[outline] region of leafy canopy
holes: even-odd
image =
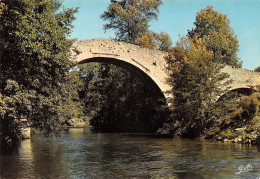
[[[59,78],[62,77],[65,72],[69,67],[69,62],[68,58],[69,54],[69,50],[72,42],[66,39],[70,33],[72,27],[71,22],[75,19],[73,15],[76,11],[75,9],[68,9],[63,11],[59,11],[61,5],[61,1],[47,0],[42,1],[38,0],[21,0],[23,1],[14,0],[10,1],[6,0],[1,0],[7,7],[0,18],[2,29],[3,27],[2,47],[1,54],[2,52],[1,67],[2,71],[1,76],[1,88],[3,88],[4,82],[7,79],[12,79],[30,88],[36,88],[39,90],[43,90],[43,86],[53,85],[50,83],[56,83]]]
[[[46,131],[48,135],[55,135],[59,130],[62,124],[69,116],[63,105],[67,103],[66,93],[63,93],[63,83],[71,64],[69,58],[72,41],[67,39],[71,32],[72,22],[75,19],[74,14],[78,9],[61,9],[62,4],[60,0],[1,0],[5,7],[2,11],[0,18],[0,26],[2,31],[0,52],[1,58],[0,90],[2,93],[2,97],[5,103],[5,111],[0,119],[7,132],[17,131],[19,126],[24,119],[29,123]],[[13,135],[12,138],[19,138],[19,135]]]
[[[256,68],[253,70],[256,72],[260,72],[260,66]]]
[[[150,20],[157,19],[158,14],[159,10],[159,5],[161,5],[163,1],[159,0],[111,0],[111,3],[108,8],[101,16],[102,20],[107,20],[110,22],[104,25],[104,30],[115,29],[116,39],[117,40],[123,41],[135,44],[138,37],[139,37],[148,31],[148,27],[149,27],[148,23]]]
[[[142,36],[137,38],[137,45],[139,45],[148,48],[155,49],[155,48],[159,50],[165,51],[169,51],[172,45],[172,41],[168,33],[164,32],[159,33],[149,32],[151,31],[144,33]]]
[[[208,50],[204,44],[204,40],[195,35],[194,38],[181,38],[179,42],[177,42],[176,47],[171,50],[167,59],[170,76],[168,82],[172,87],[171,93],[174,94],[171,103],[173,111],[173,117],[174,121],[173,126],[177,133],[184,136],[195,137],[203,133],[203,130],[209,125],[216,97],[221,93],[220,86],[220,81],[224,79],[225,75],[219,72],[223,65],[215,63],[213,60],[213,52]]]
[[[197,34],[205,41],[205,45],[209,51],[213,51],[214,61],[220,63],[237,67],[241,67],[242,63],[239,59],[237,55],[239,46],[239,42],[233,30],[230,25],[230,21],[227,17],[227,15],[222,14],[217,11],[211,6],[203,9],[197,13],[196,20],[194,23],[195,27],[194,29],[188,31],[189,37],[193,38]]]
[[[171,44],[171,40],[168,34],[164,33],[158,34],[149,31],[149,22],[154,19],[157,20],[158,15],[159,11],[159,7],[162,3],[162,0],[111,0],[111,3],[108,8],[100,17],[104,20],[109,22],[104,25],[105,31],[111,29],[115,30],[116,41],[117,40],[126,42],[140,45],[149,48],[153,48],[157,47],[157,49],[166,51],[170,48]]]

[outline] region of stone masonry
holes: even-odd
[[[142,71],[151,78],[164,94],[167,98],[167,91],[170,90],[170,86],[166,82],[167,76],[165,56],[167,55],[167,52],[145,48],[135,45],[127,43],[106,39],[94,39],[90,40],[76,41],[73,46],[72,55],[71,60],[77,63],[87,63],[96,58],[101,58],[105,61],[107,59],[113,59],[125,62],[133,65]],[[230,75],[230,80],[231,78],[233,83],[229,84],[230,90],[241,88],[250,88],[255,86],[260,85],[260,73],[255,72],[243,69],[235,68],[227,66],[222,70]]]

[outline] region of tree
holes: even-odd
[[[256,72],[260,72],[260,66],[256,68],[253,70]]]
[[[172,41],[168,33],[164,32],[161,32],[160,34],[152,32],[149,31],[149,32],[144,33],[142,36],[137,38],[137,45],[139,45],[148,48],[155,49],[155,48],[162,51],[169,51],[172,45]]]
[[[156,47],[156,43],[154,38],[154,34],[152,32],[148,32],[146,33],[141,36],[137,38],[137,45],[148,48],[153,49]]]
[[[22,139],[21,131],[21,127],[24,127],[24,125],[28,125],[29,121],[28,122],[27,118],[32,115],[32,111],[33,103],[36,99],[35,91],[31,90],[32,91],[21,89],[17,82],[12,80],[7,80],[6,88],[5,88],[3,92],[5,95],[2,99],[2,103],[1,107],[0,116],[2,128],[2,132],[4,135],[4,139],[7,140]]]
[[[196,20],[194,24],[195,28],[188,31],[189,37],[193,38],[197,34],[203,39],[208,50],[213,51],[214,57],[214,61],[220,63],[237,67],[241,67],[242,63],[237,56],[239,44],[238,40],[233,30],[230,25],[230,20],[226,17],[228,16],[223,14],[216,11],[211,5],[197,13]]]
[[[104,12],[101,16],[102,20],[107,20],[110,22],[104,25],[105,31],[109,29],[115,29],[116,40],[122,41],[139,45],[148,48],[155,49],[155,48],[159,50],[168,51],[172,44],[170,36],[165,32],[161,32],[160,34],[150,31],[149,30],[149,22],[154,19],[157,19],[158,14],[159,10],[159,6],[162,4],[162,0],[111,0],[111,4],[109,5],[108,10]]]
[[[204,41],[196,35],[192,39],[188,38],[182,38],[170,52],[170,54],[167,58],[169,74],[170,75],[168,82],[172,87],[171,93],[173,94],[173,98],[171,102],[171,106],[173,110],[173,126],[177,133],[183,136],[196,137],[203,134],[204,129],[210,125],[213,114],[216,97],[221,93],[221,85],[220,81],[226,77],[226,74],[220,73],[221,68],[223,68],[222,64],[215,63],[213,59],[213,52],[208,50],[204,44]]]
[[[68,59],[69,55],[69,51],[72,41],[66,39],[71,31],[71,23],[74,19],[73,13],[76,11],[73,9],[68,9],[63,12],[56,13],[62,4],[58,1],[47,0],[42,2],[37,0],[31,1],[27,0],[19,1],[16,0],[10,1],[1,0],[7,7],[1,17],[1,24],[3,28],[3,46],[1,64],[2,71],[1,76],[4,80],[1,80],[2,84],[1,88],[3,89],[5,79],[12,79],[24,85],[25,87],[34,88],[38,90],[43,90],[42,87],[51,85],[52,82],[56,84],[58,79],[66,72],[69,67],[70,63]],[[57,80],[53,80],[55,77]]]
[[[162,0],[111,0],[111,3],[108,8],[101,16],[102,19],[110,22],[104,25],[105,30],[111,29],[115,29],[116,40],[122,41],[135,44],[137,43],[137,38],[143,35],[148,32],[149,25],[149,21],[157,18],[159,10],[159,6],[162,4]]]
[[[29,123],[33,123],[35,127],[47,130],[47,135],[56,135],[62,124],[68,117],[68,113],[64,110],[63,105],[67,102],[63,97],[62,91],[64,79],[71,65],[69,58],[72,41],[67,39],[73,27],[71,23],[75,19],[74,14],[78,9],[67,9],[61,10],[62,3],[58,0],[1,0],[5,6],[0,17],[0,26],[2,27],[1,48],[1,60],[0,89],[5,100],[12,101],[17,101],[14,103],[7,102],[7,108],[12,108],[11,112],[0,119],[2,124],[4,120],[5,128],[14,121],[17,125],[24,117]],[[23,100],[16,100],[19,95],[25,93]],[[17,90],[9,90],[13,88]],[[18,107],[24,104],[23,107]]]
[[[159,33],[161,34],[156,34],[155,38],[157,42],[157,49],[160,50],[165,51],[169,51],[172,45],[172,41],[168,33],[164,32]]]
[[[161,107],[162,103],[161,99],[151,94],[151,90],[134,74],[122,68],[120,68],[114,65],[100,63],[102,64],[85,64],[80,67],[83,75],[82,78],[84,86],[80,96],[84,103],[85,114],[89,115],[91,125],[97,130],[115,132],[154,132],[161,126],[166,114]]]

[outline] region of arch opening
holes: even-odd
[[[236,88],[234,89],[233,89],[225,93],[221,96],[220,97],[218,100],[218,101],[222,101],[230,99],[232,99],[243,96],[249,96],[254,92],[256,91],[251,88]]]
[[[98,57],[83,60],[78,64],[89,64],[93,62],[96,63],[110,65],[108,68],[114,69],[118,67],[121,72],[125,74],[131,74],[131,79],[123,78],[120,84],[125,87],[107,87],[106,85],[102,87],[107,93],[105,94],[101,91],[96,90],[102,94],[96,96],[105,96],[104,98],[100,98],[108,104],[101,103],[97,101],[99,99],[94,99],[95,103],[100,104],[99,108],[92,111],[88,110],[87,112],[99,111],[91,116],[91,125],[97,130],[109,132],[155,132],[158,128],[162,126],[166,114],[162,106],[166,106],[166,99],[162,91],[149,75],[137,67],[129,63],[117,59],[111,58]],[[114,81],[118,81],[121,76],[112,75],[112,83],[111,78],[109,83],[114,84]],[[85,108],[88,108],[89,104],[87,102]],[[96,94],[96,91],[92,92]],[[135,85],[134,87],[130,85]],[[133,82],[133,84],[129,83]]]
[[[163,92],[153,79],[143,71],[137,67],[129,63],[119,59],[114,58],[102,57],[94,57],[92,58],[86,59],[79,62],[78,64],[84,64],[93,62],[104,63],[112,64],[127,70],[133,73],[137,76],[138,76],[140,80],[142,80],[143,83],[145,83],[145,85],[150,87],[150,89],[153,94],[154,95],[161,98],[165,104],[167,103],[166,98]]]

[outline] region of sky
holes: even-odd
[[[150,22],[150,30],[158,33],[162,31],[168,33],[171,37],[174,45],[179,38],[179,35],[186,35],[188,30],[193,28],[197,12],[208,6],[213,6],[215,10],[216,10],[227,15],[230,20],[230,24],[239,41],[239,49],[238,56],[243,62],[242,67],[249,70],[253,70],[260,65],[260,0],[163,0],[163,3],[158,10],[160,10],[158,20]],[[106,22],[101,19],[100,16],[106,10],[111,0],[64,0],[63,4],[66,8],[79,7],[79,12],[75,14],[76,19],[73,24],[75,26],[71,35],[71,38],[76,38],[79,40],[84,40],[98,38],[114,38],[113,30],[110,30],[104,33],[103,26]]]

